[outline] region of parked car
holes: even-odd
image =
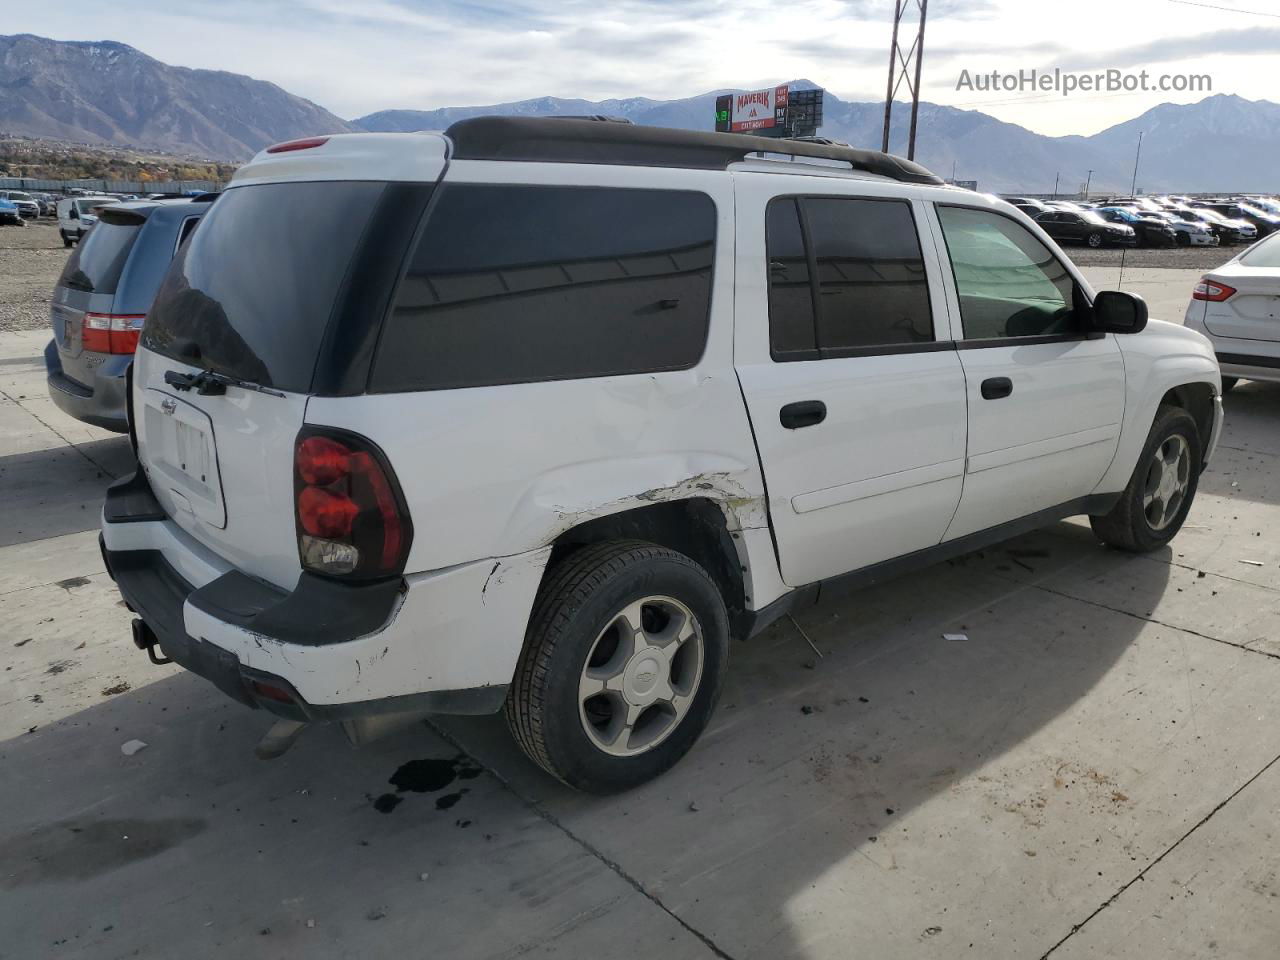
[[[241,168],[172,265],[143,327],[132,392],[139,470],[109,490],[102,525],[104,558],[136,620],[134,642],[280,718],[260,752],[278,754],[309,722],[338,722],[355,741],[424,713],[504,713],[517,741],[534,761],[569,785],[597,793],[625,789],[662,773],[692,746],[714,710],[732,644],[816,598],[821,583],[865,584],[1074,514],[1090,514],[1097,537],[1125,551],[1163,547],[1181,526],[1220,431],[1219,373],[1207,340],[1179,325],[1147,320],[1144,301],[1129,293],[1097,293],[1031,220],[980,194],[953,190],[914,162],[842,146],[568,119],[493,117],[459,121],[442,134],[329,136],[272,146]]]
[[[1035,220],[1054,240],[1084,243],[1096,249],[1107,244],[1134,246],[1137,241],[1134,229],[1127,225],[1110,223],[1092,210],[1082,210],[1078,212],[1057,210],[1043,213]]]
[[[1126,225],[1134,231],[1137,243],[1142,246],[1172,246],[1178,242],[1175,230],[1165,220],[1145,212],[1141,215],[1132,209],[1121,207],[1102,207],[1095,211],[1098,216],[1110,223]]]
[[[119,202],[114,198],[101,196],[67,198],[58,202],[57,209],[59,232],[66,248],[81,240],[89,229],[98,219],[97,210],[105,206]]]
[[[1177,215],[1204,225],[1218,237],[1220,244],[1225,245],[1244,243],[1252,243],[1256,238],[1256,228],[1242,221],[1228,220],[1211,210],[1183,205],[1176,210]]]
[[[45,349],[48,390],[56,406],[85,423],[121,432],[128,431],[126,375],[132,361],[142,323],[172,258],[208,209],[208,204],[183,201],[147,202],[120,203],[102,208],[98,223],[74,249],[52,294],[51,313],[53,338]]]
[[[1264,237],[1280,229],[1280,218],[1249,203],[1234,201],[1198,203],[1194,206],[1210,209],[1230,220],[1244,221],[1255,226],[1259,238]]]
[[[46,216],[51,217],[56,216],[56,198],[50,194],[44,193],[35,193],[31,195],[36,201],[39,207],[40,216]]]
[[[0,198],[0,223],[11,224],[21,226],[25,226],[25,221],[16,203],[6,198]]]
[[[11,190],[0,190],[0,197],[12,201],[18,208],[20,215],[25,219],[37,219],[40,212],[39,205],[31,195],[23,191]]]
[[[1185,317],[1185,325],[1209,338],[1221,367],[1224,393],[1233,388],[1239,379],[1280,381],[1280,232],[1260,241],[1201,279],[1194,289]]]
[[[1168,211],[1151,215],[1162,219],[1172,227],[1175,232],[1177,244],[1183,246],[1213,246],[1219,244],[1219,239],[1206,223],[1199,220],[1186,219],[1182,214]]]

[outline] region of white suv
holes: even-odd
[[[355,134],[277,144],[241,169],[174,262],[147,318],[133,371],[132,412],[140,470],[110,490],[102,517],[105,560],[137,620],[133,638],[156,659],[172,658],[239,700],[281,716],[261,749],[278,753],[307,722],[340,722],[354,742],[421,714],[503,711],[527,755],[564,782],[589,791],[621,790],[663,772],[693,745],[714,709],[731,647],[837,582],[864,583],[956,555],[1071,515],[1090,514],[1099,538],[1126,551],[1161,548],[1182,525],[1221,425],[1219,368],[1203,336],[1147,317],[1143,302],[1125,293],[1095,294],[1045,233],[1007,204],[946,186],[922,167],[884,155],[824,144],[649,128],[582,119],[475,118],[439,134]]]

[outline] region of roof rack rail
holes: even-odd
[[[742,134],[703,132],[570,118],[482,116],[455,122],[444,132],[454,145],[453,156],[458,159],[580,163],[709,169],[722,169],[753,154],[769,154],[847,162],[853,169],[908,183],[942,185],[944,181],[917,163],[888,154],[825,143],[760,137]]]

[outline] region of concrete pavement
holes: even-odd
[[[152,666],[128,641],[128,619],[96,553],[97,508],[107,479],[130,468],[127,441],[63,418],[44,395],[39,333],[0,337],[0,652],[0,957],[483,957],[754,958],[939,957],[1273,957],[1280,938],[1280,838],[1276,834],[1280,704],[1279,387],[1244,383],[1227,399],[1228,429],[1187,525],[1169,549],[1141,558],[1107,551],[1076,521],[805,611],[798,622],[825,654],[818,659],[789,621],[734,649],[722,704],[701,744],[668,776],[621,797],[585,798],[550,782],[515,751],[498,718],[440,720],[354,752],[335,730],[311,730],[279,761],[255,761],[251,748],[269,722],[177,668]],[[148,747],[127,758],[120,745],[135,738]]]

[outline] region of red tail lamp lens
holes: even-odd
[[[329,539],[349,537],[360,507],[346,495],[332,493],[322,487],[308,486],[299,491],[297,507],[299,520],[303,529],[309,534]]]
[[[94,313],[90,312],[84,315],[81,331],[83,349],[93,352],[116,354],[133,354],[136,350],[141,330],[146,316],[142,314],[123,315]]]
[[[326,486],[347,475],[351,468],[351,451],[338,441],[322,436],[310,436],[299,444],[296,457],[298,470],[303,482],[309,485]]]
[[[1193,299],[1214,302],[1221,302],[1226,300],[1237,293],[1236,289],[1226,284],[1204,278],[1195,287],[1193,291]]]
[[[310,137],[280,143],[267,147],[266,152],[272,154],[315,148],[327,143],[329,137]]]
[[[345,431],[309,427],[295,447],[295,504],[300,560],[305,569],[335,577],[366,579],[391,576],[402,572],[413,533],[395,478],[380,451],[370,441]]]

